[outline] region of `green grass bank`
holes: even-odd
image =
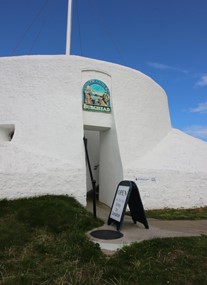
[[[103,224],[101,220],[94,220],[92,214],[87,212],[81,205],[71,198],[63,196],[44,196],[30,199],[22,199],[11,201],[4,200],[0,202],[0,284],[5,285],[62,285],[66,284],[77,285],[106,285],[121,284],[125,285],[160,284],[196,284],[207,284],[207,237],[178,238],[156,239],[133,244],[120,250],[111,257],[104,256],[98,245],[90,241],[84,233]]]

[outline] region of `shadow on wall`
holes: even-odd
[[[15,125],[11,124],[0,124],[0,143],[3,142],[7,141],[11,141],[13,138],[15,131]]]

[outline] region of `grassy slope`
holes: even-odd
[[[73,199],[61,196],[47,196],[31,199],[23,199],[12,201],[0,201],[0,284],[27,284],[56,284],[60,285],[67,284],[73,284],[88,285],[97,284],[101,285],[112,284],[134,285],[145,284],[207,284],[207,237],[163,239],[157,239],[126,247],[110,258],[103,255],[98,246],[87,239],[85,232],[102,224],[100,220],[94,220],[92,216]]]
[[[170,209],[152,210],[148,210],[147,209],[146,214],[148,218],[152,218],[168,220],[194,220],[207,219],[207,207],[201,207],[203,208],[187,209]]]

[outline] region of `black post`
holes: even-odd
[[[91,180],[93,192],[93,213],[95,220],[96,218],[96,181],[94,180],[92,171],[89,158],[87,146],[87,140],[85,137],[83,138],[84,142],[86,157],[87,162],[89,170]]]

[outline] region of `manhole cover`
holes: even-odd
[[[123,235],[123,234],[117,231],[109,230],[97,230],[90,233],[93,237],[100,239],[109,240],[115,239],[118,239],[124,236]]]

